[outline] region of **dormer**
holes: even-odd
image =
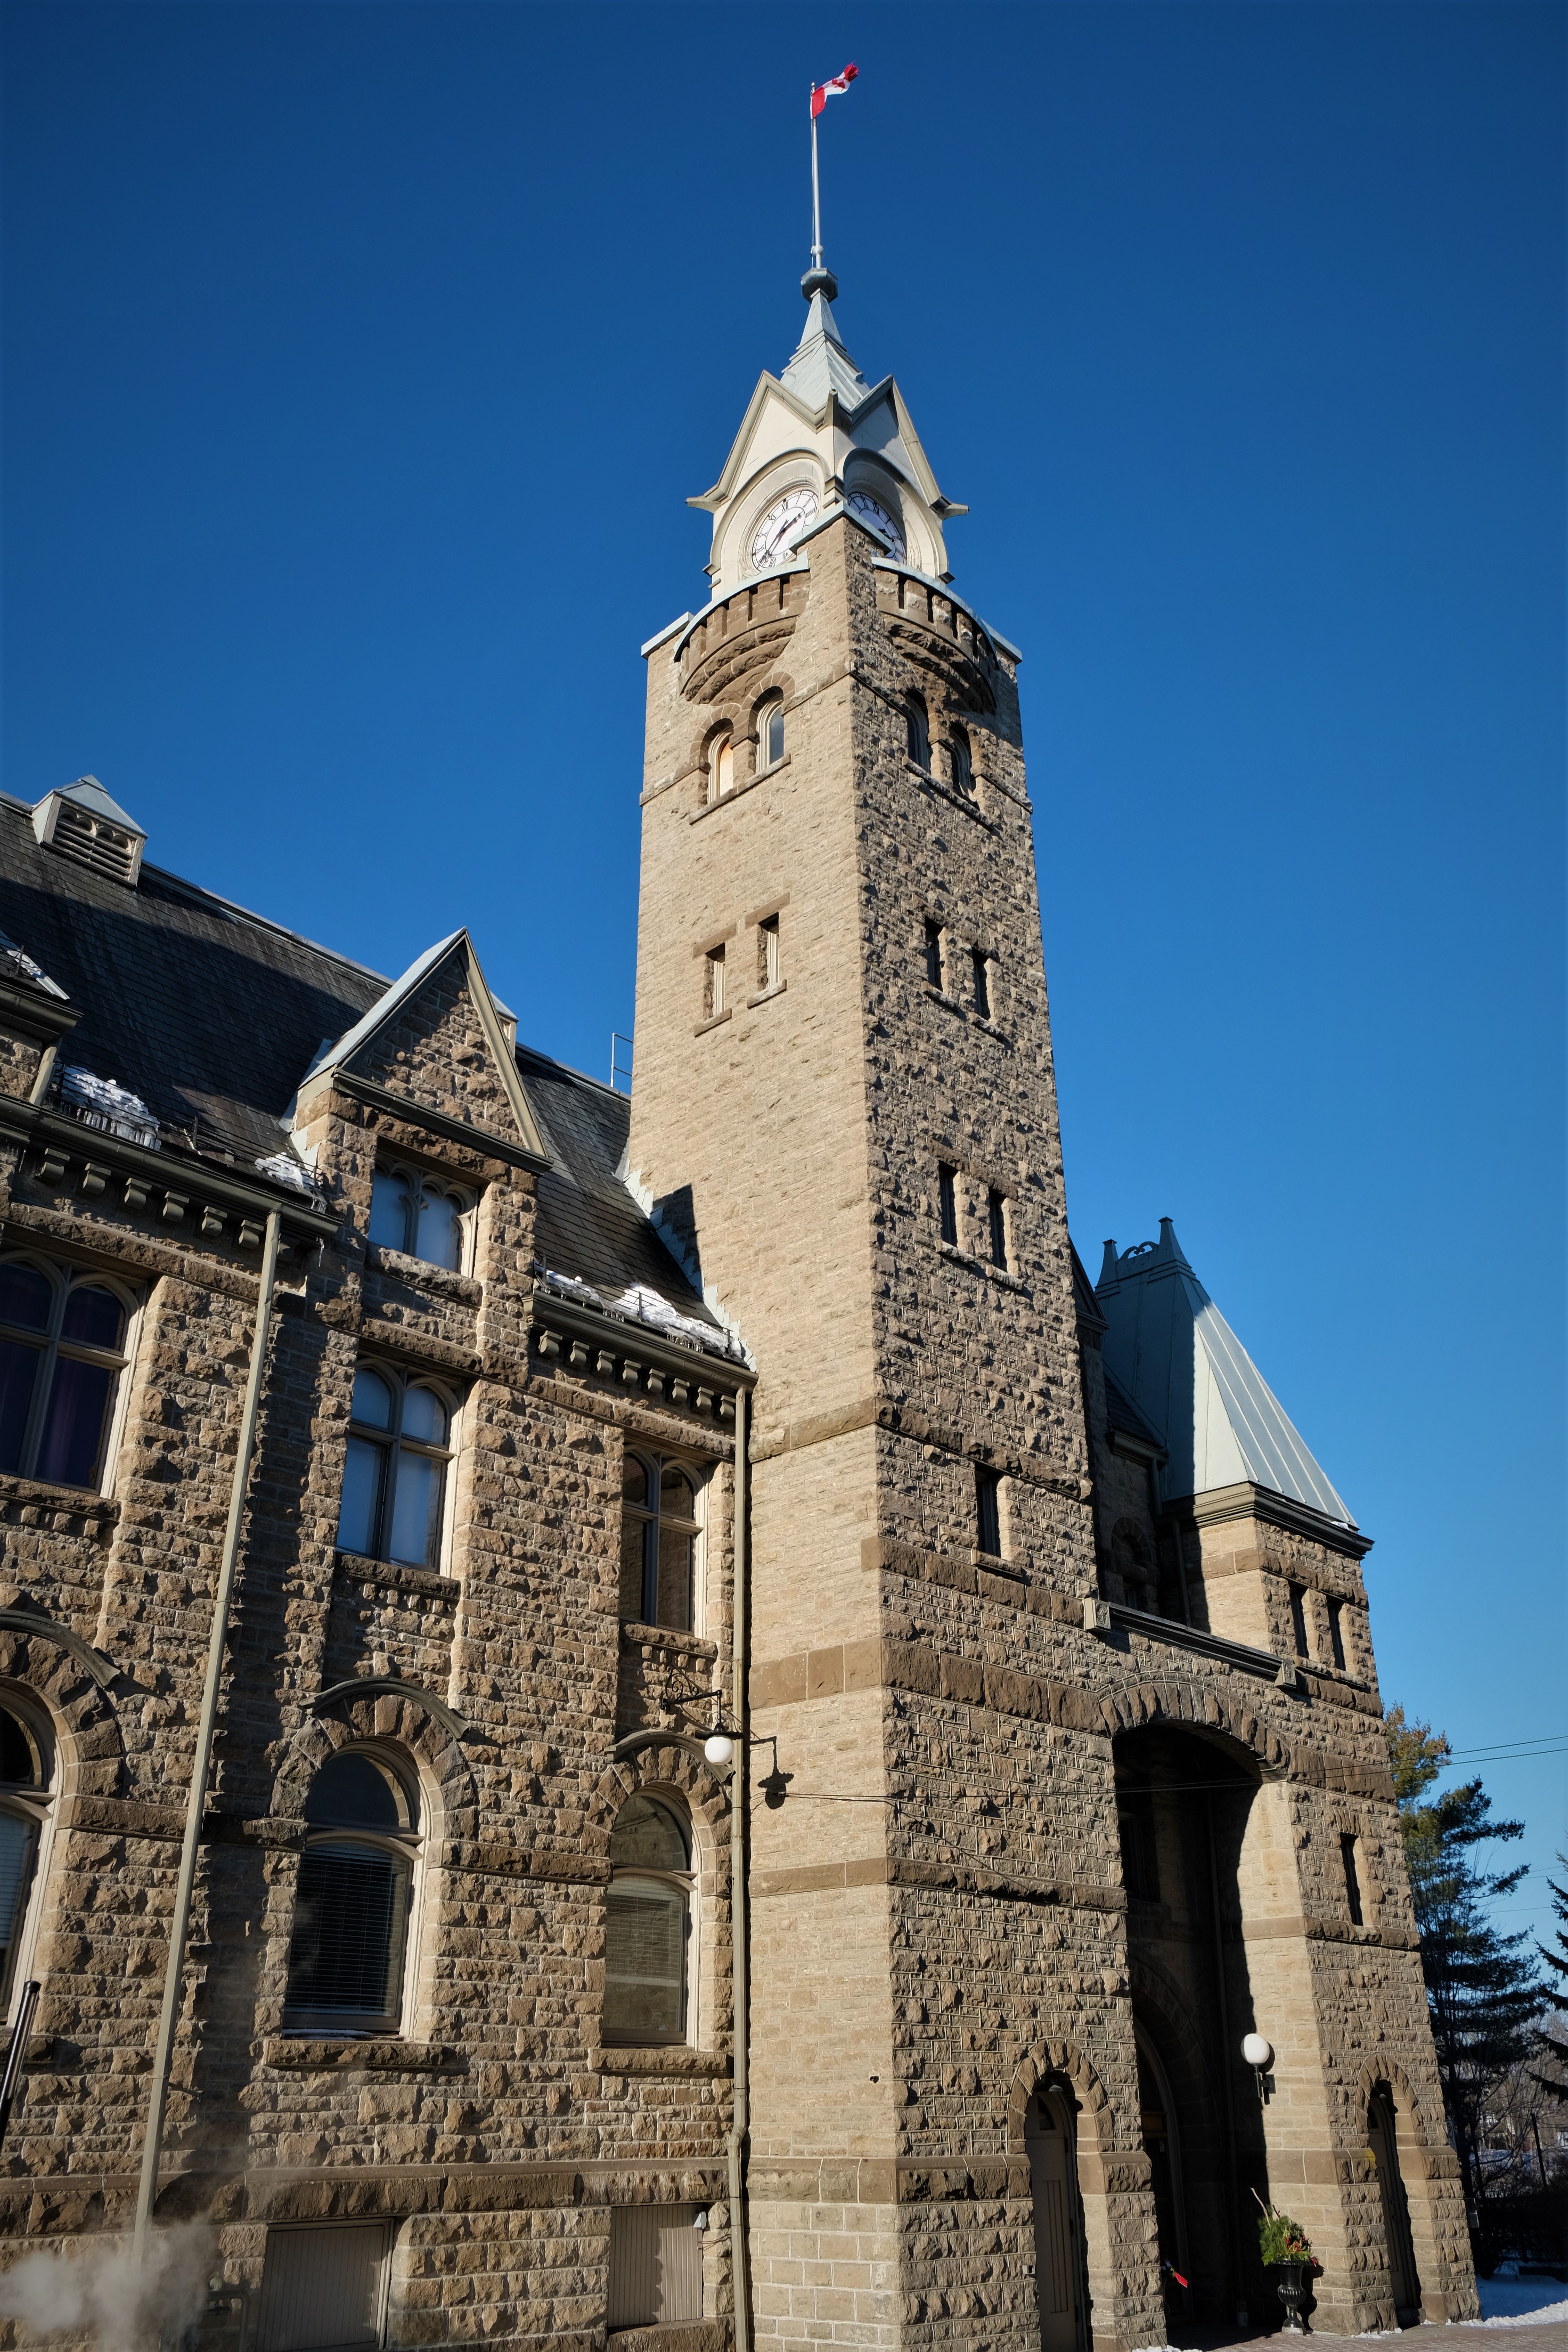
[[[31,819],[38,843],[121,885],[136,887],[147,835],[112,798],[98,780],[89,774],[46,795],[34,807]]]
[[[944,520],[967,510],[943,498],[892,375],[870,386],[847,351],[833,314],[837,281],[819,267],[802,278],[809,310],[802,341],[780,376],[761,375],[721,475],[710,491],[688,501],[713,515],[712,550],[708,568],[715,598],[731,593],[749,581],[791,566],[802,535],[842,508],[870,530],[892,560],[937,580],[950,578],[943,531]]]

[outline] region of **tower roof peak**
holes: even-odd
[[[824,408],[830,394],[853,410],[867,397],[869,387],[844,344],[831,307],[837,291],[837,281],[826,268],[815,268],[805,273],[801,283],[808,303],[807,320],[799,344],[782,373],[780,382],[815,414]]]

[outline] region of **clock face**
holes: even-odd
[[[755,572],[766,572],[793,552],[795,539],[816,515],[818,502],[816,491],[808,488],[798,488],[784,494],[769,508],[757,525],[750,547],[750,563]]]
[[[900,562],[905,559],[906,550],[902,532],[897,520],[880,502],[861,489],[852,488],[847,494],[846,504],[849,511],[879,531],[889,541],[893,556]]]

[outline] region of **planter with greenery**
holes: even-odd
[[[1310,2332],[1300,2307],[1310,2294],[1310,2279],[1321,2268],[1300,2225],[1259,2199],[1258,2235],[1261,2262],[1279,2273],[1277,2293],[1285,2311],[1284,2333],[1302,2334]]]

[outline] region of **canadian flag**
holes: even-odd
[[[838,76],[831,79],[820,86],[813,85],[810,102],[810,112],[813,120],[821,115],[829,96],[847,94],[851,82],[858,78],[858,68],[850,62]]]

